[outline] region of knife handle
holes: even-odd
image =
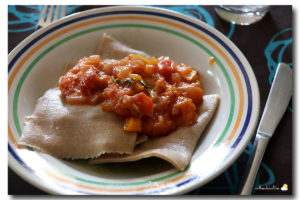
[[[259,134],[257,134],[253,146],[249,159],[247,163],[243,178],[242,177],[241,184],[242,188],[240,190],[240,194],[243,195],[250,195],[252,191],[254,182],[264,154],[265,150],[270,139],[270,137],[263,136]]]

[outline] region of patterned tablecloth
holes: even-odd
[[[177,11],[205,22],[218,30],[228,37],[245,55],[253,69],[257,79],[260,91],[261,101],[261,111],[263,110],[277,66],[278,62],[287,62],[292,68],[293,40],[292,34],[293,30],[293,15],[292,6],[271,6],[269,11],[261,21],[249,26],[240,26],[228,23],[218,17],[214,10],[214,6],[207,6],[186,5],[182,6],[157,6]],[[289,106],[266,150],[254,187],[253,194],[264,195],[282,195],[293,194],[293,129],[292,125],[293,121],[293,114],[292,101]],[[16,6],[12,5],[8,7],[8,50],[9,52],[23,40],[33,32],[40,17],[43,6]],[[240,178],[245,167],[252,145],[253,139],[239,158],[223,173],[207,184],[189,193],[190,195],[207,194],[237,194],[237,190],[240,182]],[[46,194],[23,180],[9,168],[8,171],[8,193],[12,195],[23,194]],[[69,14],[101,6],[67,6],[67,14]]]

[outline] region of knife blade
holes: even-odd
[[[266,148],[269,141],[271,137],[272,137],[277,126],[283,116],[291,98],[293,89],[293,84],[292,69],[288,65],[284,63],[280,63],[277,68],[275,76],[270,91],[262,117],[258,127],[255,139],[251,153],[248,160],[244,174],[241,183],[240,195],[250,195],[252,191],[254,182],[262,159]]]

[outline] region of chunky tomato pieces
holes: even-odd
[[[199,79],[199,74],[192,67],[176,63],[167,57],[154,58],[148,59],[138,55],[130,55],[120,60],[113,60],[103,61],[98,55],[94,55],[82,59],[59,80],[59,87],[62,97],[67,103],[75,105],[84,104],[90,104],[92,105],[101,104],[103,110],[113,112],[126,118],[124,125],[124,131],[137,132],[153,137],[163,136],[173,131],[179,126],[189,126],[196,122],[197,118],[197,107],[203,102],[203,93]]]

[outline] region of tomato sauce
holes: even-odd
[[[94,105],[101,104],[103,110],[109,112],[114,112],[119,115],[125,117],[124,130],[130,132],[137,132],[153,137],[163,136],[173,131],[180,126],[189,126],[196,122],[197,118],[196,108],[203,102],[203,91],[202,91],[198,72],[191,67],[184,64],[177,64],[168,57],[163,57],[147,59],[139,55],[130,55],[120,60],[110,60],[104,61],[97,54],[92,56],[83,58],[59,80],[59,87],[63,99],[69,104],[76,105],[85,104]]]

